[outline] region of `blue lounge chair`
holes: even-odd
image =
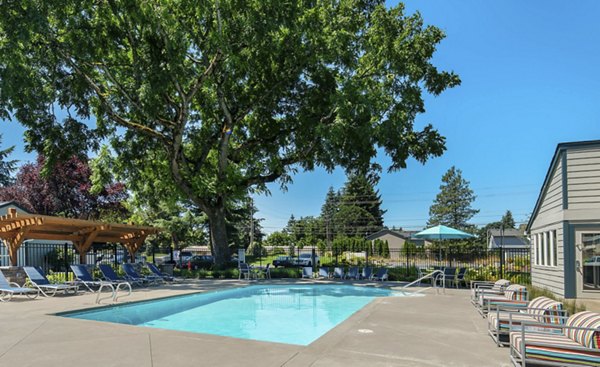
[[[46,277],[43,273],[39,267],[26,266],[22,268],[26,272],[29,282],[33,287],[38,289],[44,296],[49,297],[55,296],[57,292],[61,291],[65,294],[75,294],[78,292],[79,286],[77,283],[64,283],[52,284]]]
[[[372,275],[373,275],[371,267],[364,267],[360,276],[361,279],[371,279]]]
[[[131,285],[141,285],[144,283],[142,282],[124,278],[117,275],[114,270],[110,265],[106,264],[99,264],[98,267],[101,272],[103,276],[104,280],[115,283],[128,283]]]
[[[386,268],[379,268],[376,273],[372,278],[373,280],[386,281],[388,280],[388,269]]]
[[[312,267],[303,267],[302,270],[302,278],[312,278],[313,276],[313,272]]]
[[[125,263],[121,265],[121,266],[126,275],[125,279],[135,282],[140,282],[143,284],[147,284],[154,285],[164,281],[160,278],[155,276],[143,276],[139,274],[131,263]]]
[[[33,288],[21,287],[16,283],[8,281],[2,272],[0,270],[0,301],[10,301],[14,295],[25,295],[30,299],[34,299],[38,297],[39,291]]]
[[[329,268],[327,267],[320,267],[319,270],[318,276],[321,278],[330,278]]]
[[[356,267],[350,267],[346,275],[346,279],[354,279],[358,280],[359,278],[359,269],[356,265]]]
[[[155,264],[147,262],[146,266],[154,275],[162,278],[163,280],[168,281],[174,281],[175,279],[174,277],[164,273],[158,268]]]
[[[344,277],[344,273],[343,268],[339,267],[335,267],[334,270],[332,277],[335,278],[343,279]]]
[[[102,281],[94,280],[92,276],[85,265],[70,265],[71,268],[75,276],[76,281],[84,285],[90,292],[94,292],[97,290],[93,288],[99,288],[103,283]]]

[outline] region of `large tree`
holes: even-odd
[[[467,223],[473,216],[479,212],[478,208],[474,210],[471,206],[476,197],[473,191],[469,186],[469,182],[462,177],[462,171],[453,166],[444,174],[440,188],[440,192],[438,193],[434,202],[431,206],[429,212],[430,218],[427,226],[440,224],[464,230],[473,227]]]
[[[12,175],[13,171],[17,168],[16,167],[18,160],[7,160],[8,156],[14,151],[14,146],[13,146],[0,150],[0,187],[7,186],[14,182]],[[2,140],[2,136],[0,133],[0,143]]]
[[[172,190],[204,212],[209,219],[216,262],[225,263],[228,253],[226,205],[249,190],[265,191],[267,182],[289,183],[293,172],[321,167],[331,170],[338,166],[360,170],[368,168],[379,150],[392,158],[390,170],[402,169],[411,156],[422,162],[443,153],[445,140],[430,124],[417,131],[413,126],[416,115],[425,111],[423,92],[436,95],[460,82],[455,73],[440,71],[430,62],[437,45],[445,36],[437,27],[424,26],[420,14],[405,15],[403,4],[387,9],[384,0],[332,0],[305,2],[214,0],[210,1],[166,0],[138,2],[79,0],[52,1],[28,0],[5,2],[0,8],[0,118],[14,118],[28,127],[27,137],[30,149],[37,149],[52,157],[64,154],[66,148],[80,149],[85,143],[95,149],[102,138],[109,138],[133,190],[152,182],[157,193]],[[59,122],[55,109],[64,110],[68,117]]]
[[[360,174],[351,174],[344,186],[341,192],[338,211],[335,217],[336,227],[345,229],[342,235],[351,236],[365,236],[377,232],[383,228],[383,216],[386,211],[381,209],[382,202],[381,197],[375,187],[376,182],[374,182],[364,175]]]

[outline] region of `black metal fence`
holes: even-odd
[[[319,266],[337,267],[360,266],[385,267],[393,271],[396,278],[409,279],[415,279],[418,275],[430,270],[448,267],[461,268],[467,268],[467,278],[475,280],[493,280],[503,278],[522,284],[529,284],[531,280],[530,271],[530,248],[522,248],[472,249],[456,247],[452,248],[423,248],[401,249],[387,249],[378,253],[371,251],[339,251],[314,249],[315,260],[314,265]],[[284,266],[294,266],[313,265],[312,259],[313,248],[298,249],[264,248],[259,253],[246,255],[247,262],[265,266],[268,262],[272,265],[284,263]]]
[[[530,284],[530,248],[472,249],[456,247],[440,248],[385,249],[381,251],[342,251],[307,248],[270,248],[262,247],[254,254],[246,252],[246,262],[264,266],[268,264],[288,267],[309,265],[314,266],[342,267],[355,266],[387,267],[395,277],[408,280],[414,279],[425,271],[446,267],[467,268],[467,278],[479,280],[493,280],[503,278],[522,284]],[[70,243],[52,243],[24,242],[18,252],[17,265],[39,266],[46,272],[65,272],[65,278],[68,278],[69,264],[80,264],[80,256]],[[86,255],[86,264],[108,263],[116,266],[130,260],[129,253],[120,245],[94,245]],[[0,246],[0,266],[10,265],[5,246]],[[136,257],[136,262],[146,260],[141,249]]]

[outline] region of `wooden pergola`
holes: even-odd
[[[10,208],[7,215],[0,216],[0,238],[6,243],[12,267],[17,265],[17,253],[23,241],[31,239],[38,240],[58,240],[71,241],[79,253],[81,263],[86,263],[86,255],[94,242],[120,243],[127,249],[133,260],[136,252],[140,249],[148,235],[157,233],[159,229],[154,227],[122,224],[114,224],[95,221],[31,214],[18,213],[14,208]]]

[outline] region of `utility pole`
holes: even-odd
[[[253,203],[253,199],[251,196],[250,201],[250,245],[253,243],[254,239],[254,222],[253,218],[254,210]]]

